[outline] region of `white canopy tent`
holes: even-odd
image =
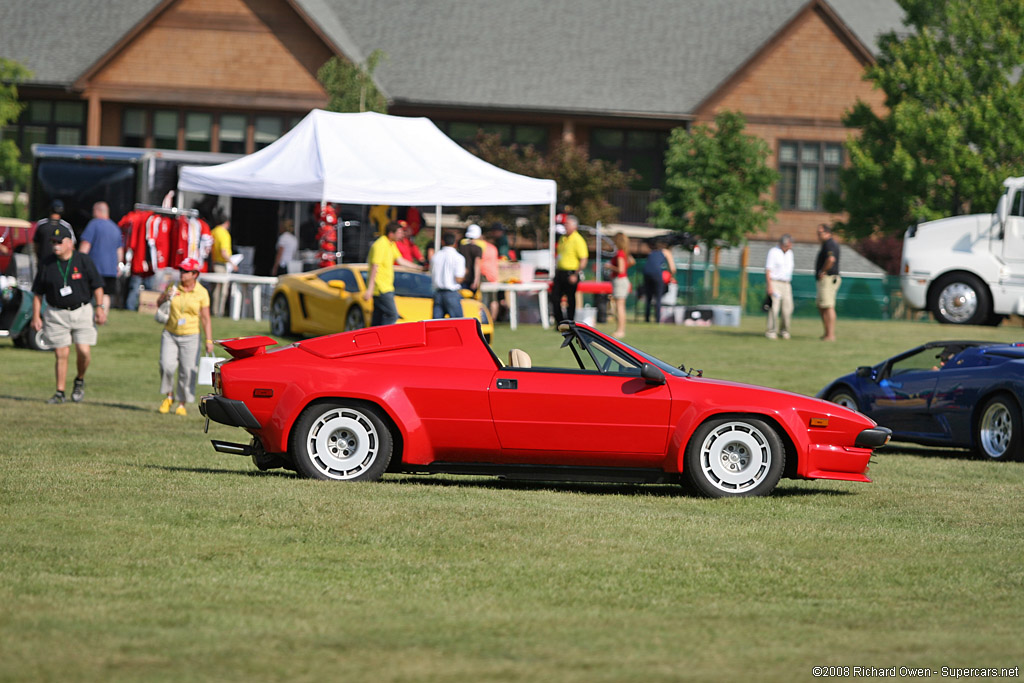
[[[411,206],[436,206],[435,243],[439,243],[441,206],[493,206],[549,204],[550,208],[549,249],[553,250],[556,191],[556,181],[514,174],[494,166],[469,153],[441,132],[429,119],[390,116],[374,113],[335,113],[315,109],[285,135],[262,150],[233,161],[210,167],[185,166],[180,169],[178,190],[261,199]]]

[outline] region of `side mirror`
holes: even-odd
[[[996,211],[1000,232],[1004,229],[1009,213],[1010,205],[1011,190],[1007,190],[1007,192],[1000,196],[997,205]]]
[[[667,382],[664,373],[657,367],[649,363],[643,363],[641,367],[641,376],[647,384],[652,386],[663,385]]]
[[[346,285],[344,281],[340,280],[331,280],[327,283],[330,288],[337,289],[344,291],[346,290]]]
[[[857,368],[855,373],[858,377],[871,379],[875,379],[875,373],[873,367],[869,366],[861,366]]]

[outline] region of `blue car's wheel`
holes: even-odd
[[[829,393],[827,400],[844,407],[855,411],[859,411],[856,399],[852,391],[845,387],[841,387]]]
[[[1018,459],[1020,455],[1022,423],[1020,411],[1015,401],[1008,396],[998,395],[988,400],[981,409],[975,431],[974,447],[977,454],[987,460],[1002,461]]]
[[[691,439],[686,453],[685,470],[688,482],[701,495],[714,498],[759,496],[770,494],[780,479],[785,465],[785,453],[783,445],[775,430],[760,419],[739,415],[707,421],[698,428]]]

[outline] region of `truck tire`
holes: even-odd
[[[978,325],[991,324],[995,317],[992,308],[991,296],[988,289],[980,279],[970,273],[952,273],[939,278],[934,285],[930,296],[929,309],[938,322],[945,324],[963,324]]]

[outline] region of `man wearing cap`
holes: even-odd
[[[102,278],[90,257],[86,254],[76,252],[70,226],[50,223],[46,228],[52,253],[43,263],[35,278],[32,289],[34,294],[31,326],[34,331],[43,330],[45,343],[55,350],[56,393],[47,401],[52,405],[65,402],[66,380],[71,343],[75,343],[77,355],[77,372],[71,396],[72,401],[79,402],[84,398],[84,378],[91,359],[90,347],[96,344],[97,336],[95,324],[103,324],[107,317]],[[46,312],[41,311],[44,297],[47,303]]]
[[[373,306],[371,321],[372,326],[392,324],[398,321],[398,314],[394,299],[394,264],[418,268],[418,265],[402,257],[395,243],[402,238],[402,227],[396,222],[391,222],[386,225],[384,234],[371,245],[368,256],[369,272],[367,278],[364,299],[368,301],[372,298]]]
[[[557,262],[555,275],[552,287],[552,293],[555,309],[561,317],[556,322],[575,319],[576,292],[581,272],[586,268],[589,252],[585,239],[578,233],[578,219],[572,215],[564,215],[564,234],[557,242]],[[561,300],[564,295],[566,299],[566,308],[561,307]]]
[[[71,225],[62,219],[65,208],[62,200],[57,199],[52,202],[50,215],[36,223],[36,230],[34,238],[34,245],[36,256],[36,274],[41,270],[43,262],[49,258],[53,252],[49,241],[56,227],[65,227],[71,233],[73,245],[76,239]]]
[[[481,260],[483,256],[483,249],[478,243],[482,234],[480,226],[474,223],[467,227],[464,239],[460,242],[458,250],[464,257],[466,264],[466,274],[461,284],[463,289],[467,289],[475,293],[479,290],[481,279]]]
[[[205,336],[205,350],[210,355],[213,351],[209,292],[198,282],[201,263],[193,258],[185,258],[179,265],[180,279],[178,283],[169,285],[159,298],[158,306],[170,300],[170,313],[161,335],[160,357],[161,391],[165,397],[158,410],[162,414],[169,413],[176,394],[178,402],[175,414],[184,417],[187,413],[185,404],[195,401],[195,388],[198,376],[200,329]],[[178,381],[175,388],[175,373]]]

